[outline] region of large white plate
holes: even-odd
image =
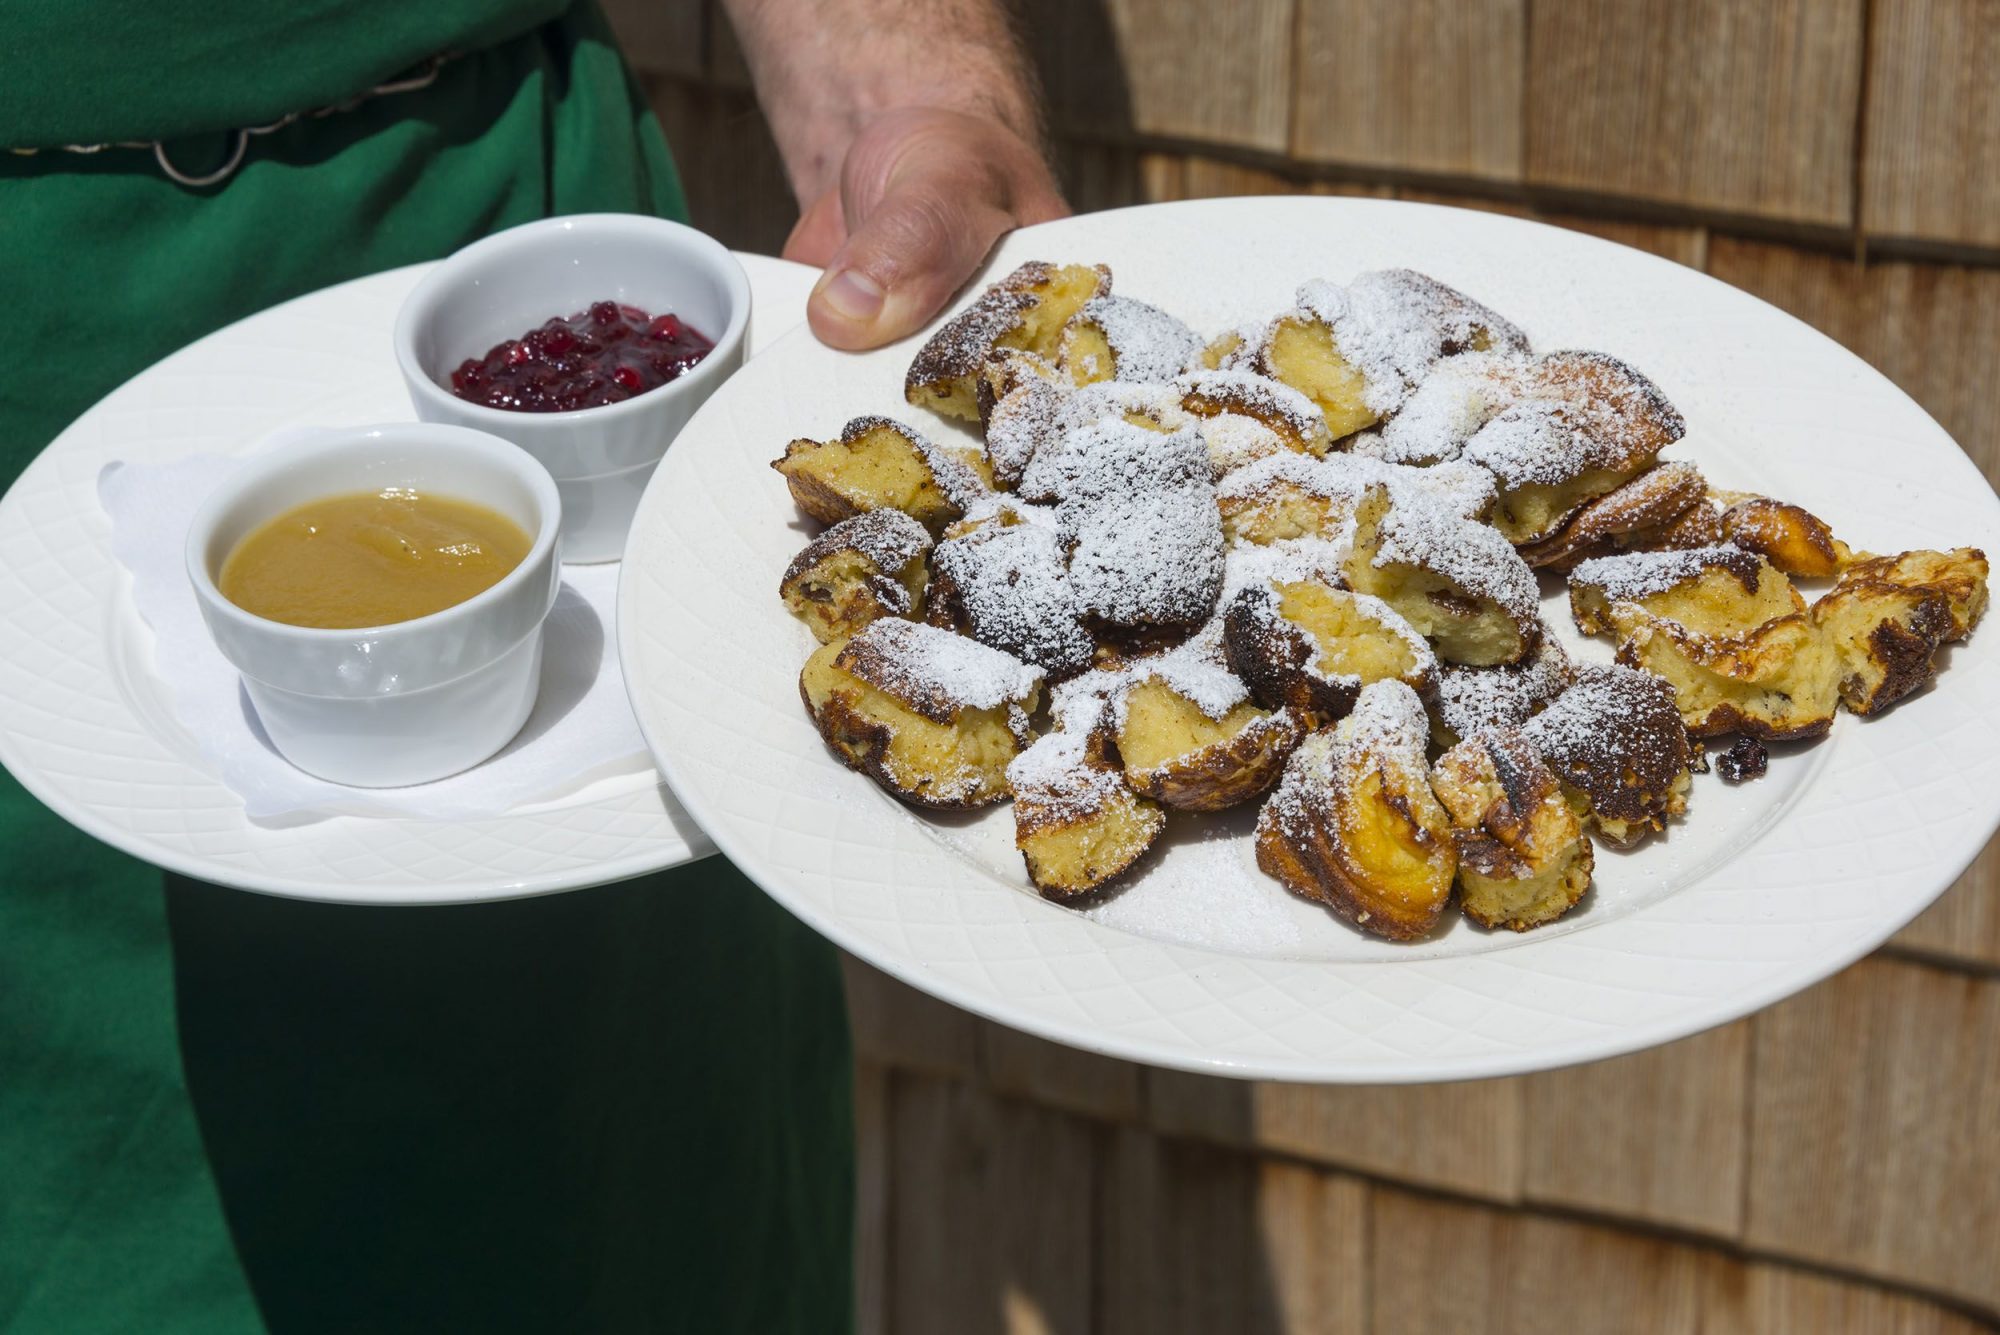
[[[368,277],[293,300],[208,336],[149,369],[98,403],[45,449],[0,501],[0,761],[41,800],[92,835],[150,862],[207,880],[288,897],[368,904],[429,904],[503,899],[579,888],[643,874],[709,855],[713,847],[650,771],[609,778],[550,802],[492,819],[454,823],[344,815],[276,828],[251,822],[177,723],[151,663],[151,637],[129,597],[129,577],[109,553],[109,523],[97,499],[97,475],[106,462],[238,451],[280,426],[407,419],[411,411],[391,351],[390,330],[402,299],[429,267],[418,265]],[[797,324],[814,271],[775,260],[741,255],[753,284],[753,338]]]
[[[618,622],[629,690],[662,771],[689,811],[726,854],[779,901],[847,949],[943,999],[1061,1042],[1162,1065],[1297,1080],[1384,1082],[1494,1076],[1632,1051],[1735,1018],[1822,978],[1872,948],[1931,901],[1972,859],[2000,817],[2000,632],[1953,649],[1939,685],[1870,723],[1844,717],[1825,742],[1775,756],[1769,777],[1737,789],[1701,778],[1686,822],[1634,853],[1601,855],[1595,893],[1569,920],[1520,937],[1458,924],[1414,947],[1374,942],[1243,870],[1250,858],[1242,836],[1177,843],[1130,888],[1088,916],[1043,902],[1028,889],[1005,809],[951,822],[912,814],[830,757],[803,714],[794,681],[812,641],[776,599],[778,575],[807,532],[769,462],[794,435],[832,433],[852,413],[897,411],[912,343],[864,356],[839,356],[794,333],[737,376],[690,425],[650,485],[628,546]],[[1590,237],[1493,215],[1363,199],[1204,201],[1100,214],[1025,230],[1001,245],[985,278],[1030,258],[1109,262],[1120,292],[1164,305],[1209,332],[1284,306],[1301,279],[1409,264],[1464,288],[1524,325],[1541,349],[1584,346],[1624,355],[1653,376],[1689,418],[1689,437],[1672,455],[1697,461],[1718,485],[1762,489],[1807,503],[1850,540],[1872,550],[2000,542],[2000,505],[1977,470],[1920,408],[1857,358],[1778,310],[1682,266]]]

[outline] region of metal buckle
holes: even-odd
[[[177,168],[171,160],[163,141],[121,141],[114,143],[60,145],[60,151],[79,154],[93,154],[110,147],[137,149],[151,148],[158,166],[169,179],[187,188],[202,189],[228,180],[243,165],[251,136],[270,134],[307,118],[323,118],[348,111],[373,98],[413,92],[427,88],[436,82],[443,67],[461,53],[446,51],[425,59],[409,77],[387,81],[343,102],[286,115],[268,124],[235,130],[235,143],[224,164],[205,175],[192,175]],[[45,150],[34,147],[9,149],[15,155],[32,156]]]
[[[156,141],[152,145],[157,164],[170,179],[188,188],[202,188],[220,183],[233,175],[243,162],[252,130],[240,129],[235,132],[234,147],[227,159],[218,169],[205,175],[197,176],[182,172],[170,160],[164,142]]]

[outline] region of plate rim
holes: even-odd
[[[1401,1060],[1393,1065],[1353,1065],[1302,1058],[1201,1055],[1172,1044],[1066,1025],[1027,1007],[1017,997],[964,982],[911,952],[889,958],[857,925],[787,884],[748,844],[660,734],[665,725],[642,698],[642,637],[620,634],[619,648],[640,726],[661,772],[681,802],[734,864],[789,911],[848,951],[935,997],[1014,1028],[1080,1049],[1166,1068],[1241,1078],[1328,1083],[1396,1084],[1495,1078],[1628,1054],[1731,1023],[1836,973],[1873,951],[1931,904],[1961,876],[2000,825],[2000,796],[1988,803],[1987,819],[1968,827],[1958,846],[1926,860],[1928,892],[1896,901],[1895,908],[1834,945],[1820,948],[1738,990],[1715,995],[1660,1019],[1531,1049],[1496,1049],[1480,1055]],[[1904,410],[1930,424],[1997,509],[1990,485],[1964,450],[1906,391],[1829,336],[1787,312],[1709,275],[1654,253],[1532,220],[1418,202],[1336,197],[1283,197],[1277,200],[1204,200],[1133,206],[1087,217],[1251,204],[1355,213],[1443,212],[1478,221],[1473,226],[1531,229],[1564,238],[1564,244],[1607,248],[1674,272],[1677,282],[1693,277],[1777,315],[1873,383],[1891,388]],[[650,529],[645,518],[658,507],[651,492],[666,485],[658,477],[641,504],[627,550],[628,568]],[[1066,220],[1014,233],[1060,249]],[[635,625],[627,604],[640,598],[641,581],[625,580],[619,589],[620,625]],[[957,311],[997,267],[993,256],[946,310]],[[1409,961],[1314,962],[1329,973]],[[1203,951],[1121,932],[1170,955]],[[770,350],[781,355],[799,335],[795,332]],[[702,413],[720,412],[727,399],[719,395]],[[1698,881],[1665,898],[1666,903],[1700,887]]]

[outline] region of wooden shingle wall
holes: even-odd
[[[974,1019],[851,962],[849,989],[859,1064],[858,1303],[864,1332],[1615,1332],[2000,1332],[2000,843],[1941,900],[1870,959],[1763,1014],[1649,1053],[1532,1077],[1422,1088],[1350,1089],[1228,1082],[1088,1056]],[[1225,194],[1365,194],[1511,211],[1655,251],[1757,294],[1827,331],[1904,386],[1999,481],[2000,477],[2000,0],[1021,0],[1022,25],[1047,93],[1051,149],[1076,209]],[[720,12],[691,0],[613,0],[612,17],[676,147],[697,222],[734,246],[777,252],[796,215],[740,54]]]

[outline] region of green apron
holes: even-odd
[[[617,887],[482,907],[368,910],[267,899],[162,875],[72,830],[0,774],[0,1332],[34,1331],[836,1331],[849,1327],[852,1168],[847,1037],[835,954],[719,858]],[[92,402],[161,355],[227,322],[326,283],[441,255],[489,231],[544,215],[605,209],[683,213],[667,149],[593,10],[448,63],[435,84],[253,140],[244,168],[224,185],[198,192],[168,182],[145,151],[0,156],[0,483]],[[176,164],[199,170],[203,143],[175,144]]]

